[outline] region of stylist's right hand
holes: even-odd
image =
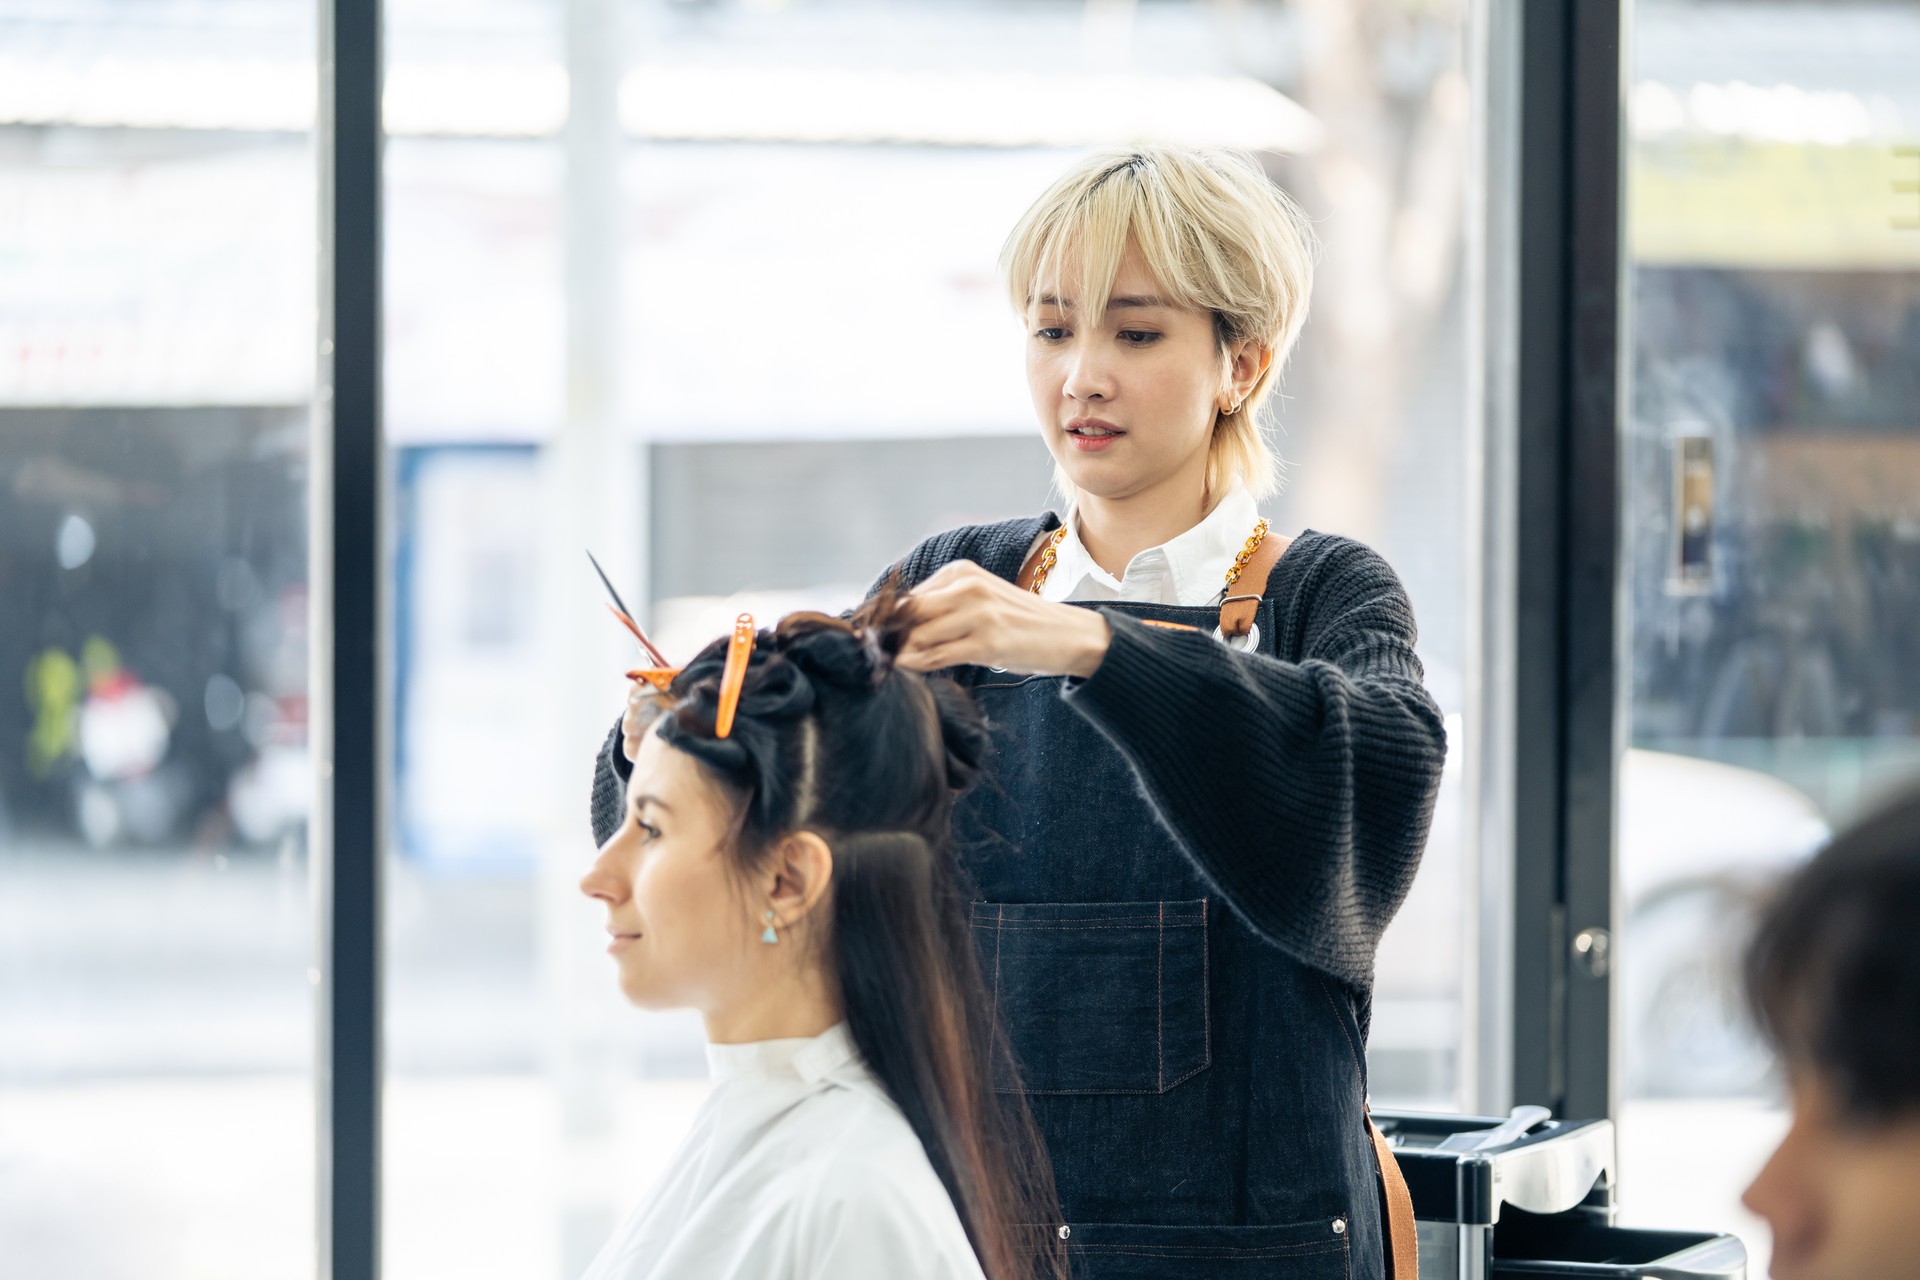
[[[626,758],[631,763],[637,756],[643,736],[655,719],[656,711],[649,703],[655,695],[653,687],[644,680],[631,681],[622,723],[623,751]]]
[[[960,665],[980,665],[1021,674],[1091,676],[1103,660],[1111,641],[1110,623],[1093,610],[1047,601],[962,558],[943,566],[909,594],[914,626],[898,657],[900,665],[914,671],[936,671]]]

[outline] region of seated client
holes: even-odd
[[[622,993],[643,1008],[692,1007],[704,1015],[714,1089],[658,1188],[618,1230],[588,1271],[588,1280],[875,1277],[968,1280],[1061,1275],[1051,1174],[1019,1095],[996,1098],[991,1075],[1000,1044],[975,954],[949,831],[953,797],[974,780],[989,738],[979,714],[957,685],[894,664],[911,621],[901,600],[885,592],[848,620],[802,613],[769,630],[712,644],[672,680],[637,748],[621,820],[581,887],[604,905]]]

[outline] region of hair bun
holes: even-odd
[[[724,637],[708,645],[677,675],[670,690],[675,704],[658,729],[663,739],[701,760],[736,785],[753,788],[760,804],[778,801],[765,786],[755,785],[774,774],[779,729],[806,716],[816,703],[815,689],[807,674],[776,651],[770,633],[759,633],[741,689],[732,731],[726,739],[714,737],[728,642]]]
[[[769,633],[759,633],[742,683],[737,711],[740,716],[775,721],[789,721],[808,714],[814,703],[814,692],[805,674],[783,658]],[[709,644],[676,676],[671,689],[681,711],[693,710],[711,726],[716,713],[730,640],[723,638]]]
[[[809,677],[821,684],[847,690],[869,689],[881,683],[892,669],[892,656],[873,629],[862,625],[857,617],[851,621],[819,614],[802,613],[783,620],[775,633],[775,642],[786,659],[804,669]]]
[[[674,705],[657,732],[747,794],[747,831],[773,833],[822,813],[825,821],[946,832],[952,796],[971,787],[981,775],[991,743],[985,722],[969,695],[952,680],[896,669],[896,659],[915,623],[910,602],[891,583],[847,619],[816,613],[796,613],[756,635],[730,734],[724,739],[713,736],[729,642],[721,638],[708,645],[678,675],[669,689]],[[816,748],[835,763],[816,770]],[[812,717],[816,729],[797,732],[798,723]],[[885,795],[886,799],[869,806],[858,798]]]

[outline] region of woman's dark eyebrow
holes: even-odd
[[[636,810],[649,806],[654,807],[668,813],[672,812],[671,807],[655,795],[645,793],[632,797],[632,807]]]

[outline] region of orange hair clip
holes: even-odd
[[[674,678],[678,676],[683,668],[677,667],[663,667],[661,668],[645,668],[630,670],[625,673],[626,679],[638,681],[643,680],[652,685],[655,690],[662,693],[667,692]]]
[[[742,613],[737,617],[729,644],[721,681],[715,724],[715,737],[723,739],[728,737],[732,728],[755,640],[754,622],[751,613]]]

